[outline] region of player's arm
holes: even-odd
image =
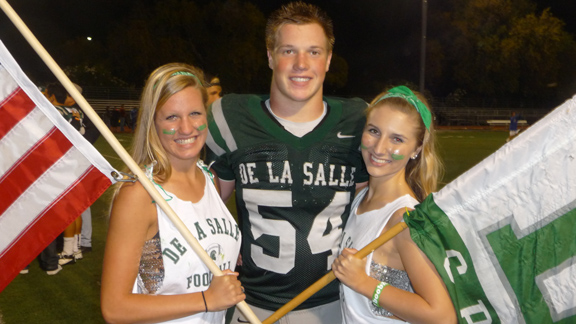
[[[233,180],[226,180],[219,178],[217,173],[212,167],[210,170],[214,176],[214,183],[218,193],[219,193],[221,198],[225,203],[229,200],[233,193],[235,188],[235,181]]]
[[[226,180],[219,178],[218,177],[218,181],[220,189],[220,194],[221,198],[225,203],[229,200],[233,193],[235,188],[235,180]]]
[[[365,188],[368,184],[368,181],[364,181],[366,182],[356,183],[356,193],[358,193],[361,189]]]
[[[214,176],[218,181],[214,181],[217,183],[216,186],[221,198],[225,203],[229,200],[233,193],[235,188],[235,180],[229,180],[223,179],[218,176],[218,169],[223,172],[227,173],[230,172],[224,161],[223,157],[220,157],[211,150],[209,146],[207,146],[207,160],[210,164],[210,169]]]

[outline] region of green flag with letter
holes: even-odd
[[[405,218],[413,239],[432,261],[447,286],[461,323],[576,323],[576,96],[557,108],[506,145],[436,193],[432,194]]]

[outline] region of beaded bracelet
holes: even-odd
[[[203,300],[205,305],[205,312],[208,312],[207,305],[204,293],[204,291],[200,292],[202,293]]]
[[[382,282],[380,282],[376,287],[373,293],[372,300],[373,305],[380,308],[382,307],[379,305],[379,301],[380,295],[384,287],[388,285],[388,283]]]

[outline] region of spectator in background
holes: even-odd
[[[511,114],[509,128],[509,136],[506,140],[506,142],[508,142],[517,135],[518,135],[519,131],[518,126],[518,121],[523,117],[520,115],[516,115],[516,111],[512,111]]]
[[[130,110],[130,127],[133,133],[134,132],[135,132],[136,125],[137,123],[138,113],[138,109],[139,108],[135,107]]]
[[[59,265],[59,257],[57,251],[57,244],[58,236],[38,255],[39,267],[49,275],[55,275],[63,269],[61,265]],[[20,274],[29,274],[29,265],[24,268],[24,269],[20,271]]]
[[[99,137],[100,133],[90,119],[85,117],[83,112],[74,99],[70,97],[62,85],[58,84],[53,84],[48,87],[47,92],[49,98],[61,113],[74,127],[78,129],[85,139],[93,145]],[[74,228],[74,238],[72,252],[70,250],[69,241],[67,244],[66,240],[72,233],[65,231],[65,242],[63,251],[61,254],[60,264],[72,262],[63,257],[73,255],[74,257],[69,259],[78,260],[84,257],[82,253],[91,251],[92,224],[91,217],[91,210],[89,206],[81,215],[80,220],[75,221],[75,225],[71,225],[71,228]],[[65,103],[62,107],[60,104],[63,96],[66,96]],[[82,88],[75,84],[78,91],[82,94]],[[75,117],[71,119],[68,113],[71,112]],[[71,231],[71,229],[66,230]]]
[[[120,132],[124,133],[123,132],[125,131],[124,127],[126,124],[126,111],[124,105],[125,104],[121,104],[119,111],[119,116]]]
[[[76,103],[69,97],[67,92],[63,86],[58,83],[48,85],[47,90],[47,96],[55,107],[66,120],[84,136],[86,133],[86,126],[84,123],[84,114],[81,109],[71,106]],[[82,217],[78,217],[64,230],[64,241],[63,250],[59,256],[59,263],[61,266],[75,263],[78,260],[84,258],[79,248],[79,242],[81,233],[82,221]]]
[[[83,252],[90,252],[92,249],[91,237],[92,239],[92,224],[91,209],[89,206],[81,215],[81,232],[79,238],[75,239],[75,243],[78,245],[79,251],[75,254],[77,258],[83,258]],[[100,132],[89,118],[84,118],[83,121],[84,127],[84,131],[83,135],[85,139],[93,145],[100,136]],[[74,99],[68,96],[67,100],[66,102],[76,109],[82,111],[81,109]],[[82,88],[75,84],[79,92],[82,93]]]
[[[106,106],[106,110],[104,116],[104,121],[105,123],[108,127],[109,129],[111,126],[111,121],[112,113],[110,109],[110,106]]]
[[[218,99],[222,97],[222,89],[219,78],[218,77],[214,77],[210,79],[210,82],[207,88],[208,96],[208,100],[207,105],[209,108],[211,104]]]
[[[118,132],[119,130],[119,118],[120,120],[119,113],[119,109],[116,107],[114,107],[111,111],[111,116],[110,120],[111,130],[114,132]]]

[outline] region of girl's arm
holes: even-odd
[[[393,238],[393,242],[386,243],[395,245],[405,268],[416,293],[413,293],[388,285],[383,288],[378,301],[380,306],[391,312],[400,318],[411,323],[456,323],[456,315],[453,305],[446,289],[439,275],[432,264],[426,256],[411,239],[408,228]],[[360,260],[352,255],[357,251],[350,249],[345,249],[335,262],[332,269],[339,280],[344,284],[371,301],[375,290],[380,281],[367,275],[365,271],[366,260]],[[393,219],[401,219],[404,210],[396,212],[401,216],[394,215]]]
[[[192,315],[206,310],[202,293],[196,293],[176,295],[155,295],[133,294],[132,289],[137,276],[142,249],[145,241],[153,237],[158,231],[156,208],[146,190],[138,183],[124,184],[114,202],[111,214],[103,265],[101,296],[101,307],[104,319],[110,323],[155,322],[168,320]],[[240,283],[237,279],[237,273],[227,272],[232,275],[214,277],[209,289],[204,292],[208,311],[217,311],[226,309],[243,300],[245,296],[240,289]]]

